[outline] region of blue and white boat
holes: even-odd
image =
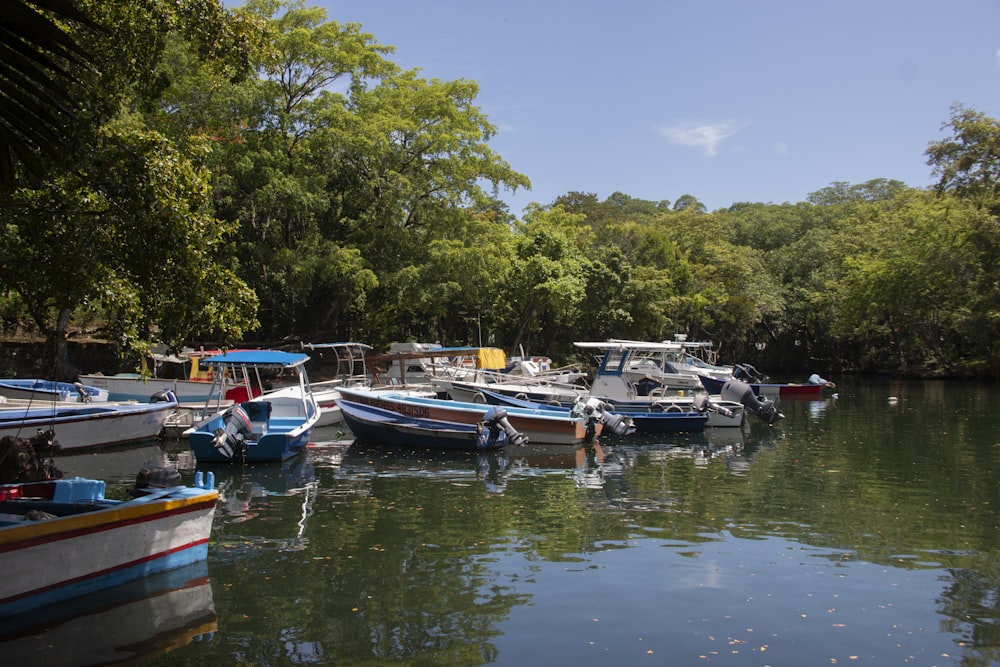
[[[570,408],[564,406],[538,403],[519,399],[484,389],[480,393],[490,405],[551,411],[563,415],[581,414],[588,410],[601,414],[605,435],[630,435],[634,432],[653,433],[687,433],[704,431],[708,418],[708,407],[699,409],[691,405],[683,408],[678,405],[654,408],[647,407],[625,410],[617,409],[594,398],[582,400]]]
[[[83,478],[63,479],[0,485],[0,604],[0,618],[18,614],[206,559],[211,528],[218,495],[211,477],[197,473],[195,486],[137,485],[136,497],[130,500],[112,500],[104,498],[105,482]]]
[[[283,461],[296,455],[304,449],[320,415],[304,365],[310,359],[307,354],[270,350],[237,350],[205,359],[204,363],[216,369],[212,397],[206,403],[203,414],[209,415],[184,433],[198,462],[252,462]],[[269,374],[292,374],[296,381],[279,394],[268,395],[263,392]],[[225,408],[230,381],[235,381],[246,387],[256,397]]]
[[[10,399],[20,400],[56,402],[105,402],[109,400],[109,395],[107,390],[81,383],[63,382],[39,379],[18,379],[8,378],[0,380],[0,396]]]
[[[474,403],[432,398],[386,390],[372,390],[341,388],[342,398],[355,402],[395,412],[399,414],[447,422],[456,422],[474,425],[482,422],[485,414],[491,407],[483,403]],[[572,416],[541,409],[512,408],[507,408],[507,418],[516,430],[526,436],[531,444],[544,444],[575,445],[587,442],[600,435],[604,426],[598,416]]]
[[[357,439],[368,442],[392,446],[431,449],[447,449],[469,451],[482,451],[501,448],[509,444],[518,445],[527,444],[527,438],[515,430],[507,420],[506,412],[503,408],[493,407],[483,414],[482,421],[474,424],[410,416],[393,411],[340,398],[338,402],[345,422]]]

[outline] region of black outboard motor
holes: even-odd
[[[151,395],[149,401],[150,403],[169,402],[178,402],[175,393],[171,390],[163,390]]]
[[[766,382],[768,378],[751,364],[734,364],[733,377],[740,380],[753,383],[759,383]]]
[[[508,422],[506,410],[500,407],[493,407],[485,413],[483,420],[490,432],[490,440],[494,441],[498,438],[501,430],[506,436],[510,445],[521,446],[528,444],[528,437],[518,431]]]
[[[745,408],[770,425],[783,418],[785,416],[778,411],[776,404],[768,399],[757,396],[750,385],[737,379],[730,379],[723,386],[719,396],[724,400],[740,402]]]
[[[234,405],[223,414],[223,422],[226,427],[216,429],[213,445],[224,457],[231,459],[236,455],[245,452],[247,439],[252,433],[252,426],[248,413],[239,405]]]
[[[619,436],[626,436],[635,433],[636,427],[633,420],[625,415],[613,413],[608,411],[602,407],[602,420],[604,425],[604,429],[609,429],[612,435]]]

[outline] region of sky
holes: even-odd
[[[872,179],[893,179],[921,189],[935,182],[925,154],[929,143],[952,136],[945,126],[956,103],[1000,120],[1000,0],[839,0],[833,3],[804,0],[501,0],[307,0],[307,5],[325,7],[330,21],[358,23],[380,43],[396,47],[389,59],[405,69],[419,69],[426,79],[476,81],[481,89],[475,103],[497,129],[489,147],[533,184],[531,190],[499,193],[516,217],[533,201],[546,206],[567,192],[593,193],[602,202],[615,192],[658,202],[692,194],[711,211],[741,202],[795,203],[836,182],[859,184]]]

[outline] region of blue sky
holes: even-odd
[[[501,194],[517,217],[530,201],[545,204],[570,191],[594,193],[601,201],[616,191],[641,199],[673,201],[690,193],[712,210],[745,201],[775,203],[804,201],[808,194],[841,180],[855,185],[876,178],[894,179],[919,188],[934,182],[924,154],[929,142],[950,136],[942,129],[955,102],[1000,119],[1000,0],[841,0],[837,2],[704,0],[504,0],[307,0],[308,5],[325,7],[331,20],[359,23],[381,43],[397,47],[390,59],[406,69],[419,68],[425,78],[474,80],[481,86],[477,104],[499,130],[489,146],[533,182],[531,191]]]

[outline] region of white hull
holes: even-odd
[[[165,391],[173,391],[179,402],[205,402],[210,397],[212,389],[212,381],[175,380],[144,377],[132,374],[107,376],[96,374],[78,376],[84,384],[106,390],[110,401],[122,401],[133,400],[147,403],[152,395]]]
[[[0,616],[17,613],[45,604],[84,594],[205,559],[218,494],[215,490],[181,488],[156,493],[104,509],[39,521],[20,521],[0,528],[0,597]],[[95,484],[90,479],[80,483]]]
[[[68,451],[118,445],[153,439],[161,433],[166,419],[176,408],[176,402],[116,405],[106,404],[79,405],[80,415],[68,415],[63,411],[49,411],[39,408],[28,410],[21,408],[0,408],[0,438],[7,436],[30,438],[42,431],[52,429],[61,451]],[[102,408],[87,413],[88,408]]]

